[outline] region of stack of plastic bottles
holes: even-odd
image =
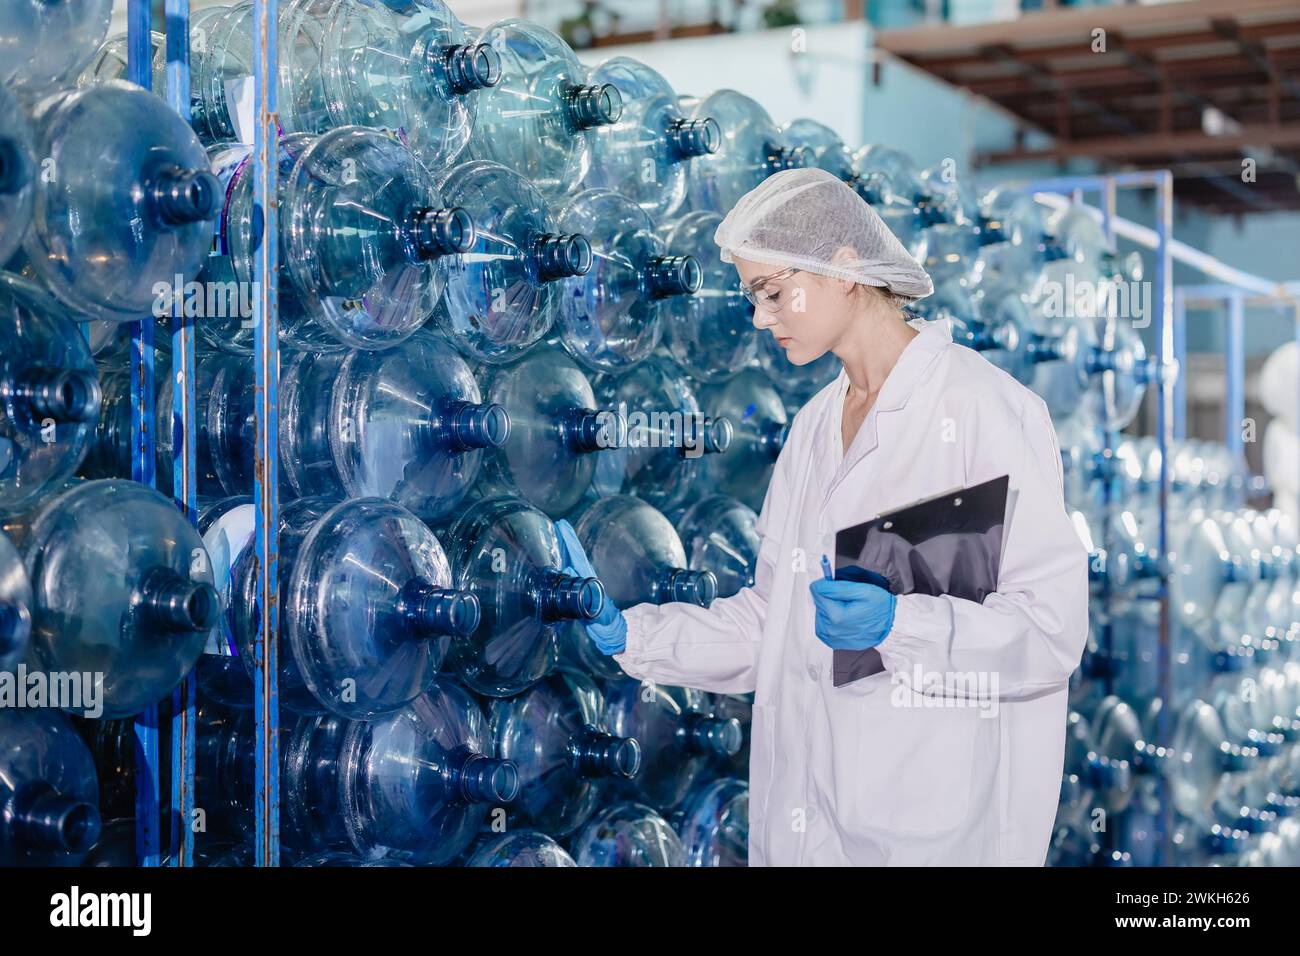
[[[1240,511],[1241,478],[1216,448],[1178,449],[1171,553],[1154,556],[1151,448],[1119,437],[1157,375],[1128,316],[1106,303],[1062,310],[1052,292],[1065,282],[1140,282],[1141,261],[1116,257],[1095,221],[1079,208],[1050,216],[1014,190],[977,196],[941,168],[923,171],[888,147],[849,148],[829,129],[806,119],[778,127],[758,103],[732,90],[681,97],[650,67],[622,56],[587,69],[558,37],[523,19],[471,29],[439,0],[281,0],[278,27],[279,568],[280,832],[283,862],[297,865],[744,866],[747,850],[747,699],[630,681],[581,634],[605,602],[709,602],[752,583],[762,496],[795,411],[839,372],[833,355],[797,368],[752,324],[752,312],[711,237],[725,210],[773,171],[814,164],[842,178],[872,204],[937,282],[916,321],[947,321],[961,340],[1043,395],[1058,420],[1070,504],[1095,549],[1097,641],[1080,672],[1056,861],[1076,864],[1114,853],[1142,862],[1157,781],[1176,801],[1184,858],[1245,847],[1258,862],[1294,860],[1295,834],[1278,823],[1296,794],[1296,533],[1276,515]],[[197,856],[203,865],[249,865],[255,821],[253,659],[260,628],[254,530],[254,263],[263,228],[252,182],[253,9],[251,2],[198,10],[191,20],[191,123],[125,80],[126,37],[106,38],[109,0],[51,0],[0,20],[4,61],[0,59],[0,392],[0,670],[95,674],[96,700],[36,709],[0,708],[1,862],[113,864],[134,861],[132,717],[163,700],[197,668]],[[160,329],[192,317],[199,342],[195,382],[176,382],[163,333],[156,336],[156,487],[173,487],[173,388],[194,388],[197,526],[163,494],[129,479],[141,464],[129,322],[152,316]],[[1141,593],[1167,567],[1178,604],[1177,736],[1153,748],[1152,605]],[[553,521],[573,521],[597,576],[566,575]],[[153,87],[165,89],[165,41],[154,36]],[[1099,806],[1112,820],[1104,842],[1092,825]],[[1249,681],[1264,704],[1236,700]]]

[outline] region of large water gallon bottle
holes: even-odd
[[[33,134],[29,124],[15,97],[7,90],[0,86],[0,266],[9,261],[22,242],[31,219],[34,202],[35,188],[34,182],[39,170],[33,150]]]
[[[734,436],[727,454],[710,459],[708,467],[719,491],[736,498],[756,511],[760,510],[776,459],[784,445],[789,428],[789,419],[780,396],[760,371],[749,367],[729,381],[700,389],[700,403],[709,414],[726,418],[733,424]]]
[[[858,175],[880,179],[888,184],[888,192],[876,209],[882,219],[899,240],[918,261],[923,261],[926,253],[926,229],[939,223],[952,221],[956,214],[954,209],[943,201],[943,197],[935,195],[921,178],[921,171],[906,154],[896,149],[878,144],[867,144],[852,154]]]
[[[319,132],[330,126],[357,125],[393,131],[409,144],[431,169],[453,162],[470,141],[478,99],[475,93],[500,81],[502,61],[493,48],[466,38],[466,29],[445,3],[435,0],[296,0],[281,13],[281,23],[294,54],[293,68],[281,81],[286,129]]]
[[[693,570],[711,572],[718,581],[718,597],[728,597],[753,584],[761,541],[757,528],[758,517],[755,511],[736,499],[726,495],[709,495],[695,501],[675,516],[674,522],[686,551],[689,567]]]
[[[501,82],[481,93],[472,149],[474,155],[506,165],[533,183],[544,194],[555,198],[578,189],[591,163],[592,129],[616,122],[624,109],[618,88],[607,82],[589,83],[586,70],[569,46],[560,38],[534,22],[521,19],[505,19],[490,25],[479,36],[477,42],[495,49],[502,61]]]
[[[444,535],[458,586],[478,597],[483,617],[478,629],[453,642],[450,659],[463,683],[478,693],[499,698],[521,693],[551,671],[559,657],[555,630],[564,622],[595,620],[603,606],[605,592],[600,580],[566,575],[553,523],[547,516],[518,498],[496,497],[479,500],[465,511]]]
[[[772,174],[787,169],[813,165],[812,153],[805,148],[792,146],[767,113],[756,101],[734,90],[724,89],[715,92],[697,103],[691,113],[691,119],[713,118],[719,126],[722,136],[716,151],[702,155],[693,162],[689,182],[689,196],[692,208],[720,213],[730,210],[743,196]]]
[[[200,358],[196,370],[195,479],[199,496],[219,496],[223,494],[222,476],[235,469],[249,473],[243,489],[251,493],[253,390],[254,370],[247,357],[215,353]],[[129,364],[115,360],[100,361],[102,398],[94,442],[80,470],[81,476],[95,478],[130,478],[132,468],[131,421],[134,398]],[[175,381],[169,352],[155,352],[156,415],[155,468],[157,488],[173,488],[175,421],[173,400]],[[248,385],[244,411],[248,418],[246,441],[250,442],[241,458],[227,453],[242,450],[223,448],[219,440],[214,444],[210,413],[229,413],[223,402],[230,397],[223,387],[227,365],[235,365],[241,378],[246,374]]]
[[[0,46],[0,84],[28,98],[52,87],[67,84],[90,59],[108,32],[113,8],[112,0],[11,0],[0,9],[0,36],[5,40]]]
[[[1044,302],[1038,302],[1030,308],[1030,349],[1035,355],[1031,388],[1044,399],[1054,419],[1072,413],[1095,394],[1095,381],[1104,370],[1098,317],[1058,313]]]
[[[510,428],[507,440],[486,456],[482,486],[484,493],[518,496],[549,515],[565,515],[590,487],[593,474],[602,467],[599,460],[619,452],[627,441],[627,422],[619,410],[598,402],[586,375],[565,352],[554,347],[535,349],[518,362],[509,366],[484,368],[484,388],[489,400],[509,413]]]
[[[703,692],[628,679],[607,686],[606,715],[611,732],[621,736],[635,738],[641,746],[643,767],[633,783],[640,799],[664,812],[675,808],[715,760],[728,758],[738,753],[743,743],[741,725],[733,718],[717,717],[709,710],[707,697]]]
[[[493,362],[509,361],[545,336],[554,321],[565,289],[563,279],[587,274],[592,265],[591,243],[581,234],[558,234],[551,211],[530,181],[499,164],[481,160],[462,164],[452,169],[440,185],[444,197],[470,211],[478,228],[473,246],[457,259],[448,279],[445,306],[437,315],[463,349],[479,360]]]
[[[748,801],[748,783],[733,777],[724,777],[695,787],[670,819],[681,839],[686,853],[687,865],[694,867],[744,867],[748,865],[749,820]]]
[[[489,709],[489,725],[496,756],[514,762],[520,773],[520,794],[511,809],[520,812],[533,825],[560,839],[582,827],[608,795],[614,783],[637,776],[641,763],[640,743],[629,736],[609,733],[603,696],[590,677],[563,666],[519,697],[494,701]]]
[[[167,695],[193,667],[221,610],[220,597],[214,587],[211,562],[199,534],[166,496],[133,481],[106,480],[82,482],[46,501],[32,519],[23,541],[26,568],[33,587],[32,654],[43,670],[93,675],[94,691],[83,689],[80,700],[61,702],[64,709],[94,717],[133,716]]]
[[[698,261],[691,255],[668,255],[664,240],[655,233],[655,224],[639,206],[621,193],[608,189],[590,189],[577,194],[559,213],[559,228],[565,232],[586,235],[593,246],[593,266],[584,276],[568,279],[558,318],[560,339],[571,354],[592,371],[620,371],[645,359],[660,341],[662,316],[668,299],[698,293],[704,278]]]
[[[1259,767],[1258,749],[1230,742],[1218,712],[1205,701],[1197,699],[1188,702],[1177,715],[1171,747],[1173,756],[1169,762],[1170,797],[1175,809],[1190,821],[1194,834],[1195,850],[1211,850],[1202,841],[1217,829],[1215,824],[1222,822],[1220,802],[1224,795],[1231,793],[1234,777]]]
[[[65,317],[67,309],[35,285],[10,274],[0,273],[0,388],[0,509],[21,510],[33,506],[44,493],[61,486],[76,470],[92,444],[101,395],[95,364],[79,328]]]
[[[1148,389],[1159,385],[1167,374],[1176,374],[1176,369],[1161,366],[1156,356],[1148,355],[1145,345],[1129,320],[1122,317],[1108,317],[1101,326],[1100,371],[1093,399],[1094,416],[1107,427],[1117,431],[1126,427],[1136,418]]]
[[[129,36],[124,32],[109,36],[97,49],[77,79],[77,86],[81,87],[114,80],[128,80],[129,56]],[[167,93],[165,69],[166,65],[166,34],[154,30],[150,35],[152,52],[151,61],[151,91],[156,95],[165,97]]]
[[[221,211],[221,187],[194,132],[162,100],[129,83],[114,81],[51,95],[34,107],[35,155],[46,158],[36,179],[34,216],[24,244],[28,260],[57,298],[86,317],[127,322],[170,311],[159,289],[171,290],[180,275],[183,282],[196,276],[211,243],[211,222]]]
[[[477,479],[485,449],[500,448],[513,433],[511,417],[500,404],[485,401],[467,363],[443,335],[422,330],[396,348],[381,352],[297,353],[288,361],[281,384],[281,459],[289,483],[296,495],[373,496],[393,499],[425,521],[435,521],[453,513]]]
[[[980,352],[992,363],[1028,386],[1034,384],[1040,362],[1079,361],[1078,353],[1070,351],[1068,340],[1058,349],[1059,335],[1037,333],[1033,330],[1041,325],[1021,294],[1012,292],[1003,293],[996,287],[972,293],[970,286],[955,278],[950,278],[937,285],[934,293],[916,305],[916,311],[928,320],[948,322],[954,341]],[[1095,413],[1094,405],[1101,400],[1102,392],[1096,392],[1089,413]],[[1100,375],[1100,358],[1094,358],[1095,374]],[[1102,350],[1090,354],[1101,357]],[[1066,381],[1077,380],[1066,375]]]
[[[1020,245],[1022,241],[1017,222],[988,219],[982,211],[976,193],[965,178],[946,160],[922,172],[922,179],[934,195],[942,197],[942,202],[953,211],[952,221],[936,223],[927,230],[925,258],[920,262],[936,283],[956,281],[972,289],[983,284],[986,261],[983,253],[988,248],[1004,244]]]
[[[994,189],[979,199],[979,216],[983,229],[1006,237],[1005,241],[991,243],[981,247],[980,254],[985,266],[980,282],[982,289],[997,289],[999,294],[1014,293],[1035,297],[1039,294],[1047,263],[1071,257],[1078,253],[1046,232],[1046,212],[1029,193],[1015,189]]]
[[[533,867],[566,868],[577,867],[576,863],[566,850],[548,835],[537,830],[524,829],[511,831],[481,838],[468,852],[464,867]]]
[[[711,418],[702,413],[694,388],[679,366],[666,356],[657,354],[623,373],[601,376],[596,383],[601,403],[626,417],[628,434],[625,445],[599,457],[591,488],[599,495],[631,493],[665,511],[685,503],[700,487],[705,475],[704,457],[727,452],[732,439],[732,424],[725,418]]]
[[[430,174],[406,146],[379,131],[345,126],[316,137],[306,134],[285,135],[279,143],[280,186],[282,335],[288,343],[313,350],[347,347],[373,350],[391,347],[406,339],[425,323],[444,291],[450,255],[468,250],[475,238],[474,222],[466,211],[448,204],[435,188]],[[213,161],[228,187],[208,268],[208,281],[234,280],[239,292],[252,287],[255,251],[260,240],[248,147],[234,147]],[[228,314],[204,315],[200,328],[214,347],[247,351],[252,347],[253,326],[242,310],[217,309]]]
[[[0,820],[0,866],[76,866],[98,838],[100,829],[97,779],[92,755],[67,717],[52,709],[0,707],[0,804],[5,808]]]
[[[800,118],[782,126],[780,130],[791,147],[805,149],[812,160],[808,165],[828,172],[845,182],[867,202],[874,207],[886,206],[893,201],[891,186],[886,176],[880,173],[860,173],[855,165],[852,153],[834,130],[824,124],[808,118]]]
[[[31,633],[33,596],[31,586],[20,554],[8,537],[0,531],[0,672],[12,672],[26,654]]]
[[[724,380],[753,362],[758,346],[758,332],[752,321],[753,309],[740,291],[739,276],[733,264],[722,262],[720,250],[712,238],[722,218],[715,212],[696,211],[662,224],[660,228],[669,256],[693,256],[702,269],[700,288],[693,294],[669,298],[665,303],[665,344],[672,357],[693,376],[705,383]]]
[[[671,523],[663,514],[642,500],[628,495],[616,495],[597,500],[584,511],[575,528],[579,538],[611,600],[622,609],[642,603],[687,602],[706,608],[717,595],[717,581],[710,572],[689,570],[682,543]]]
[[[424,523],[396,503],[370,497],[341,502],[317,497],[296,500],[282,508],[280,544],[281,701],[298,713],[318,714],[327,711],[347,718],[366,719],[395,712],[424,691],[439,671],[452,636],[473,633],[479,623],[478,597],[452,585],[451,567],[439,541]],[[251,547],[235,561],[232,589],[238,600],[231,607],[231,630],[239,645],[239,654],[252,676],[254,642],[259,639],[256,596],[256,557]]]
[[[355,852],[368,859],[385,857],[417,865],[444,865],[456,859],[471,843],[491,808],[512,802],[519,790],[519,772],[513,762],[493,757],[485,720],[477,703],[463,688],[448,680],[438,680],[403,709],[381,720],[351,722],[342,741],[338,776],[344,824]]]
[[[342,807],[339,803],[339,755],[350,723],[332,715],[324,717],[300,717],[295,723],[282,751],[281,805],[287,843],[300,852],[347,847],[347,831],[343,824]],[[247,740],[244,752],[252,752],[253,740]]]
[[[656,220],[675,215],[686,198],[691,158],[714,153],[721,144],[721,129],[713,117],[688,118],[677,102],[676,94],[663,76],[645,64],[624,55],[605,60],[589,74],[592,85],[613,85],[623,102],[622,115],[614,123],[593,127],[591,164],[585,184],[618,191]]]
[[[1066,250],[1067,255],[1051,259],[1047,266],[1047,279],[1062,284],[1067,299],[1073,298],[1071,291],[1084,284],[1095,284],[1103,278],[1104,254],[1112,247],[1098,220],[1089,209],[1079,204],[1071,204],[1048,214],[1046,228],[1055,246]]]
[[[651,808],[632,802],[624,802],[609,806],[596,815],[574,839],[571,846],[574,857],[580,867],[683,867],[687,865],[686,853],[680,839],[669,823]]]

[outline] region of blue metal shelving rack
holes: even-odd
[[[255,708],[256,730],[256,865],[273,866],[279,862],[278,701],[278,487],[277,401],[279,362],[276,281],[278,244],[276,140],[276,30],[278,0],[254,0],[255,95],[258,108],[253,165],[256,204],[262,211],[263,232],[253,278],[257,285],[254,308],[257,423],[255,506],[257,510],[256,553],[259,570],[258,606],[261,631],[256,650]],[[162,842],[163,833],[159,707],[153,706],[135,719],[137,857],[142,866],[192,866],[194,851],[195,678],[192,672],[173,694],[170,709],[170,778],[166,854]],[[169,318],[172,335],[173,410],[173,497],[192,522],[197,522],[195,352],[195,323],[176,310]],[[132,429],[132,479],[154,486],[157,417],[154,375],[154,318],[145,318],[133,326],[131,335]],[[189,0],[165,0],[167,102],[185,119],[190,119]],[[151,0],[128,0],[128,79],[140,86],[151,88],[153,15]]]

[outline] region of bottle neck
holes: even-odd
[[[683,718],[683,735],[687,750],[692,753],[717,756],[723,758],[732,757],[738,754],[743,744],[743,731],[737,718],[719,718],[689,711]]]
[[[581,234],[543,234],[534,238],[531,250],[531,255],[534,271],[540,283],[588,274],[593,262],[592,248],[588,239]]]
[[[448,442],[454,452],[478,448],[502,447],[508,439],[510,431],[510,420],[507,412],[501,405],[494,403],[482,403],[456,402],[447,409],[442,417]]]
[[[474,91],[495,86],[499,83],[502,75],[502,64],[499,54],[488,44],[470,44],[466,45],[442,45],[430,46],[426,56],[426,61],[432,71],[443,79],[454,94],[465,95]]]
[[[48,783],[41,781],[27,784],[14,797],[11,824],[16,842],[32,849],[54,852],[81,853],[90,849],[98,838],[100,829],[100,813],[94,805],[63,794]]]
[[[702,284],[702,270],[697,259],[689,254],[681,256],[655,256],[648,261],[642,271],[642,284],[651,298],[660,299],[673,296],[694,294],[699,291]]]
[[[607,84],[575,86],[569,88],[563,95],[566,110],[573,126],[579,131],[615,123],[621,118],[623,107],[622,97],[615,86]]]
[[[513,801],[519,791],[519,774],[515,762],[485,756],[474,751],[463,744],[450,754],[448,764],[449,789],[466,803],[504,804]]]
[[[444,256],[464,253],[472,247],[476,238],[476,230],[472,219],[468,212],[461,207],[439,208],[421,207],[410,214],[407,232],[414,248],[417,259],[427,261]]]
[[[171,166],[160,170],[146,187],[146,193],[149,197],[159,220],[164,226],[179,227],[215,219],[223,206],[224,192],[220,181],[210,170],[190,169]]]
[[[609,777],[620,779],[632,779],[640,769],[641,749],[636,739],[620,737],[604,733],[589,725],[574,734],[568,741],[575,771],[581,776],[590,778]]]
[[[766,160],[766,164],[769,174],[796,168],[806,168],[812,165],[812,157],[810,151],[805,147],[790,148],[769,144]]]
[[[144,576],[138,599],[145,615],[156,625],[168,631],[179,632],[205,631],[212,628],[217,622],[221,609],[221,596],[211,584],[193,581],[166,567],[157,567]]]
[[[596,619],[603,608],[605,597],[604,588],[598,579],[567,575],[556,572],[547,572],[543,581],[537,589],[536,604],[542,619],[550,621],[570,620],[587,621]]]
[[[683,458],[695,458],[702,454],[716,454],[725,452],[730,446],[734,436],[734,428],[727,417],[712,418],[696,413],[690,417],[687,425],[688,439],[682,441],[679,451]]]
[[[696,120],[688,119],[676,119],[669,125],[668,138],[672,152],[679,160],[717,153],[722,137],[720,127],[716,120],[710,117]]]
[[[560,417],[560,426],[567,446],[575,453],[589,453],[605,449],[625,447],[627,440],[627,419],[616,410],[603,410],[573,409]]]
[[[402,589],[398,603],[398,610],[411,626],[410,635],[418,641],[441,635],[456,636],[468,636],[478,629],[481,618],[480,604],[476,595],[467,591],[439,587],[419,578],[410,580]]]
[[[98,417],[102,396],[99,382],[94,373],[88,371],[39,368],[27,370],[17,384],[16,391],[26,402],[36,418],[51,418],[58,423],[79,423],[95,421]]]
[[[775,461],[779,455],[787,439],[789,427],[788,423],[777,422],[773,421],[760,426],[759,431],[760,443],[767,454]]]
[[[656,590],[659,603],[684,602],[707,608],[717,596],[717,577],[710,571],[696,571],[678,568],[668,568],[661,573]]]

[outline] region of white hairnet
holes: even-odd
[[[887,289],[899,295],[922,299],[933,291],[932,279],[907,251],[872,208],[857,192],[832,174],[817,168],[801,168],[778,172],[744,195],[718,226],[714,236],[724,262],[733,262],[735,258],[782,266]],[[853,256],[836,256],[843,247],[853,251]]]

